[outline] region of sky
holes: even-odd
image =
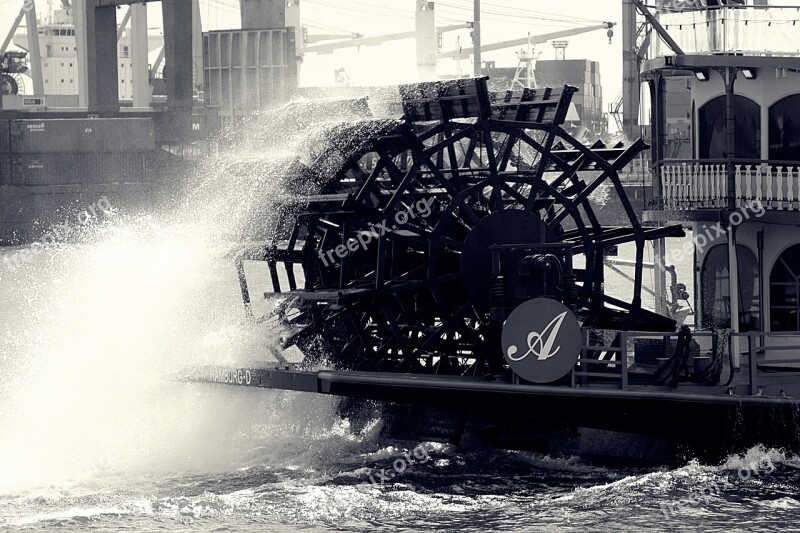
[[[560,3],[517,0],[482,0],[482,40],[485,44],[572,28],[592,26],[604,21],[621,22],[621,0],[569,0]],[[414,29],[415,0],[351,0],[345,4],[331,0],[303,0],[301,17],[311,33],[340,28],[370,36]],[[340,51],[328,56],[306,57],[302,69],[323,70],[343,66],[355,84],[371,84],[376,79],[384,79],[391,83],[405,81],[416,76],[414,40],[405,40],[374,48]],[[621,86],[621,30],[617,32],[610,45],[604,29],[568,38],[567,58],[584,58],[601,61],[603,80],[607,86],[605,94],[616,96]],[[437,26],[472,21],[472,0],[443,0],[435,6]],[[443,40],[443,50],[471,47],[470,29],[447,33]],[[439,62],[438,74],[456,74],[460,70],[466,76],[474,71],[469,57],[459,62],[447,59]],[[498,66],[517,66],[519,47],[484,54],[483,60],[495,60]],[[554,59],[553,47],[547,44],[536,47],[541,59]]]
[[[621,23],[621,0],[566,0],[559,2],[520,0],[482,0],[482,39],[484,44],[567,29],[594,25],[605,21]],[[416,75],[414,40],[407,39],[373,47],[337,51],[332,54],[307,54],[303,60],[300,76],[300,85],[333,85],[335,69],[344,68],[354,85],[380,85],[415,81]],[[301,0],[301,19],[311,35],[322,33],[356,33],[371,36],[414,30],[415,0]],[[570,41],[566,53],[568,59],[588,59],[600,61],[606,107],[620,92],[622,69],[621,27],[617,27],[610,45],[604,29],[564,39]],[[239,28],[240,19],[237,0],[200,0],[200,9],[204,30]],[[472,0],[442,0],[435,3],[437,26],[472,21]],[[0,40],[5,37],[24,0],[0,0]],[[471,47],[470,30],[464,29],[446,34],[443,44],[445,50]],[[465,58],[460,63],[452,60],[441,60],[438,69],[439,74],[472,74],[471,59]],[[517,47],[484,54],[483,60],[494,60],[498,66],[517,66]],[[40,16],[47,13],[49,5],[60,6],[60,0],[34,0]],[[554,59],[554,50],[548,43],[535,48],[541,59]],[[157,25],[158,4],[151,4],[150,25]]]

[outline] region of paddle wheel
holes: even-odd
[[[466,375],[497,374],[504,366],[500,339],[505,319],[522,303],[538,297],[552,298],[569,307],[584,327],[615,330],[675,331],[674,321],[642,309],[642,263],[647,240],[682,234],[680,227],[643,228],[624,193],[618,173],[648,146],[640,139],[627,146],[583,145],[562,127],[575,87],[526,89],[519,93],[489,94],[485,77],[401,86],[403,120],[368,119],[332,127],[308,164],[294,167],[287,180],[291,195],[269,210],[271,234],[264,244],[248,249],[236,259],[246,310],[251,314],[251,295],[244,269],[246,260],[266,261],[276,306],[270,319],[282,327],[285,347],[296,345],[310,361],[323,357],[340,369]],[[605,293],[603,260],[606,249],[633,242],[637,262],[630,301]],[[589,199],[602,186],[618,195],[629,222],[622,227],[601,226]]]

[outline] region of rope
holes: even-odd
[[[724,359],[729,337],[729,329],[715,332],[714,346],[712,359],[709,365],[701,371],[694,373],[690,376],[688,365],[690,354],[692,338],[691,332],[688,326],[681,326],[676,345],[675,352],[664,366],[656,371],[654,377],[656,384],[664,385],[668,384],[673,388],[677,387],[682,371],[684,374],[684,378],[694,383],[709,385],[718,385],[724,365]],[[733,378],[733,365],[732,354],[729,353],[730,374],[726,386],[730,385]]]
[[[733,351],[727,348],[728,341],[730,337],[730,329],[724,329],[720,334],[722,341],[718,344],[722,347],[719,349],[720,359],[723,357],[726,350],[727,349],[729,358],[729,376],[725,386],[729,386],[733,380],[734,374],[734,356]]]
[[[670,387],[676,388],[682,371],[685,375],[688,380],[688,363],[690,352],[690,347],[692,338],[690,328],[684,325],[680,329],[676,345],[675,353],[671,356],[668,362],[661,368],[657,370],[654,376],[655,382],[662,385],[669,383]]]
[[[715,332],[715,337],[713,355],[712,360],[708,367],[693,375],[691,381],[695,383],[701,383],[707,385],[717,385],[719,381],[722,372],[725,349],[727,345],[727,329],[720,332]]]

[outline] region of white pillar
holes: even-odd
[[[78,85],[79,101],[79,108],[88,108],[88,68],[87,45],[86,20],[86,0],[72,0],[73,19],[75,27],[77,54]]]
[[[147,27],[148,21],[146,4],[132,4],[130,8],[131,12],[131,51],[133,94],[133,108],[144,108],[149,107],[152,99],[152,87],[149,80],[148,41],[148,32]]]
[[[435,79],[438,47],[435,25],[435,16],[434,3],[427,0],[417,0],[416,5],[415,21],[416,35],[416,57],[418,76],[418,80],[422,81]]]
[[[303,57],[302,56],[302,50],[305,45],[304,40],[304,34],[301,21],[300,0],[287,0],[285,16],[285,24],[287,28],[294,28],[294,32],[296,47],[296,51],[297,61],[296,63],[298,86],[300,78]]]
[[[730,224],[727,235],[728,239],[729,282],[731,326],[731,333],[739,333],[739,285],[738,262],[736,232],[736,226]],[[734,355],[734,364],[736,368],[740,368],[740,339],[732,336],[730,344],[731,349]]]

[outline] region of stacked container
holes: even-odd
[[[154,177],[152,161],[156,152],[152,119],[147,118],[43,118],[0,120],[0,243],[6,244],[29,241],[37,238],[55,223],[63,223],[105,197],[116,206],[131,205],[149,197]]]

